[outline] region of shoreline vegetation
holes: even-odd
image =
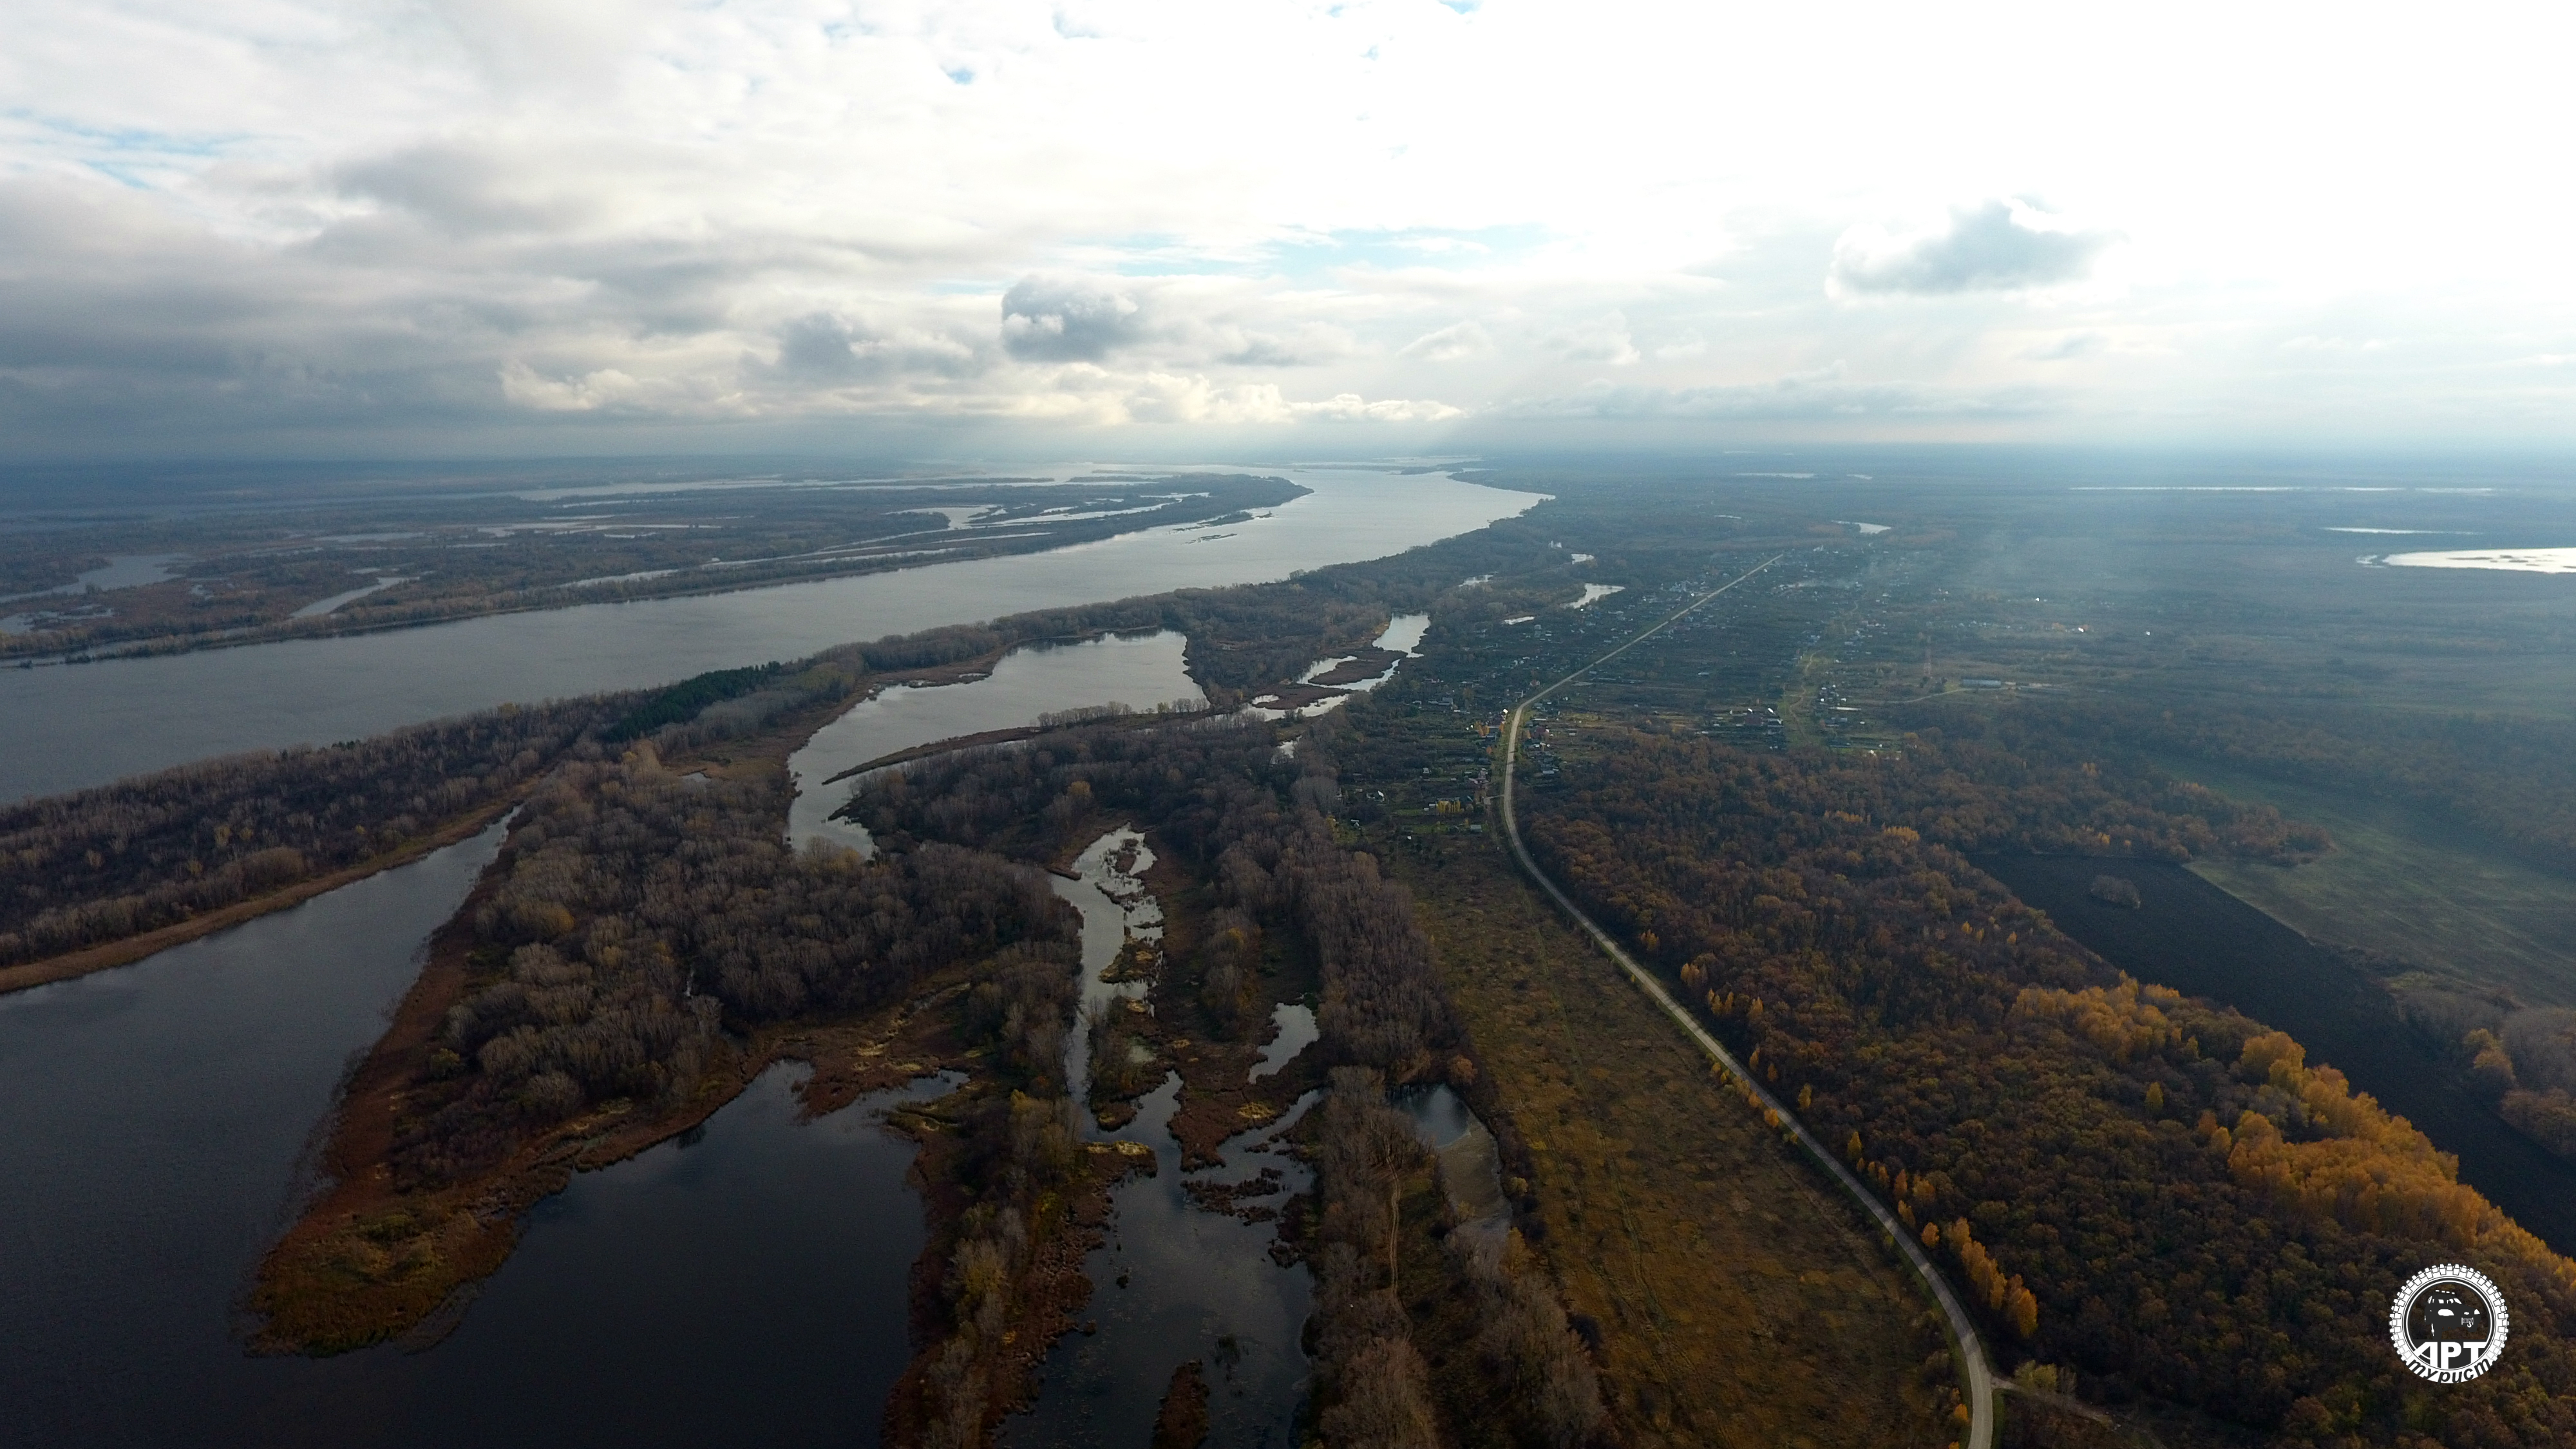
[[[0,968],[0,995],[135,963],[174,947],[293,906],[387,870],[406,865],[479,834],[518,803],[514,795],[450,819],[380,855],[323,875],[309,877],[277,890],[196,915],[172,925],[48,958]]]
[[[1411,898],[1336,820],[1343,801],[1323,729],[1303,728],[1288,756],[1278,726],[1239,716],[1173,724],[1153,733],[1081,729],[1039,748],[953,752],[877,781],[846,808],[891,852],[935,840],[1046,858],[1102,821],[1133,820],[1151,830],[1158,863],[1147,879],[1175,926],[1161,950],[1131,968],[1152,978],[1151,1010],[1094,1036],[1095,1060],[1138,1069],[1095,1094],[1093,1108],[1112,1121],[1125,1094],[1176,1070],[1183,1096],[1172,1125],[1187,1161],[1212,1162],[1223,1140],[1276,1118],[1295,1093],[1321,1086],[1322,1101],[1291,1133],[1315,1168],[1313,1194],[1282,1209],[1280,1238],[1315,1274],[1316,1310],[1308,1331],[1316,1375],[1301,1430],[1335,1444],[1515,1443],[1575,1449],[1603,1430],[1608,1413],[1589,1350],[1565,1313],[1544,1265],[1508,1236],[1495,1254],[1454,1235],[1455,1209],[1409,1119],[1387,1104],[1390,1087],[1449,1085],[1484,1113],[1498,1105],[1449,1004]],[[1246,1081],[1277,1004],[1312,989],[1319,1039],[1278,1073]],[[1473,1317],[1437,1312],[1413,1290],[1479,1305]],[[1232,1208],[1234,1191],[1195,1193],[1206,1207]]]
[[[79,792],[0,805],[0,992],[140,959],[144,939],[178,942],[310,897],[328,881],[344,883],[417,857],[516,802],[554,761],[635,707],[635,695],[608,695],[530,707],[510,706],[337,745],[220,757]]]
[[[521,802],[540,779],[531,768],[555,763],[579,741],[567,740],[539,760],[515,767],[504,792],[420,828],[401,796],[388,802],[398,828],[418,829],[391,848],[328,871],[308,875],[317,854],[309,845],[267,872],[286,880],[270,889],[51,956],[0,966],[0,995],[127,964],[413,861],[477,833]],[[0,883],[48,869],[78,848],[116,840],[118,854],[146,851],[123,804],[175,794],[211,768],[238,766],[244,779],[217,792],[194,792],[180,809],[188,833],[212,839],[209,817],[238,811],[251,797],[275,795],[274,776],[309,773],[318,751],[298,749],[185,766],[66,796],[47,797],[0,809]],[[657,691],[598,696],[537,709],[568,710],[588,722],[588,733],[616,733],[637,714],[657,712],[675,695],[707,709],[750,691],[779,673],[775,666],[719,673],[731,677],[708,689],[708,675]],[[837,702],[841,708],[881,688],[906,685],[937,686],[992,666],[1016,643],[968,659],[871,677]],[[86,906],[103,932],[149,920],[146,893],[102,894],[70,903],[73,913]],[[14,933],[0,932],[0,962],[46,934],[64,935],[80,927],[37,913]],[[464,729],[521,714],[522,707],[507,705],[445,725]],[[30,863],[23,854],[49,831],[69,839]],[[147,879],[154,868],[189,864],[187,858],[152,856],[140,864]],[[257,842],[256,825],[239,834],[223,826],[222,845]],[[114,811],[104,824],[88,824],[79,817]],[[363,750],[364,743],[328,747],[329,751]],[[349,828],[362,839],[370,833],[363,821]],[[300,812],[287,816],[289,831],[303,818]],[[180,903],[164,913],[188,910]]]

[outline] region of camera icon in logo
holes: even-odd
[[[2498,1287],[2484,1275],[2459,1264],[2440,1264],[2417,1273],[2397,1292],[2389,1315],[2392,1346],[2409,1369],[2421,1377],[2437,1383],[2457,1383],[2479,1376],[2492,1366],[2506,1345],[2510,1315]]]

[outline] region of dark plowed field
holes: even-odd
[[[2576,1166],[2551,1155],[2506,1126],[2474,1094],[2463,1073],[2434,1052],[2398,1018],[2384,990],[2292,930],[2177,865],[2060,857],[1986,856],[1975,863],[2045,913],[2070,936],[2138,979],[2219,1001],[2290,1035],[2306,1046],[2309,1063],[2331,1065],[2459,1159],[2461,1177],[2561,1253],[2576,1253]],[[2135,883],[2143,901],[2138,910],[2108,905],[2087,896],[2092,879],[2108,871]]]

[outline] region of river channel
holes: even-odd
[[[1386,468],[1226,468],[1287,478],[1313,491],[1262,516],[1216,528],[1166,527],[1046,552],[715,595],[580,606],[375,634],[0,672],[0,719],[9,720],[9,750],[0,753],[0,800],[72,790],[221,753],[347,739],[493,705],[661,683],[712,669],[800,657],[827,647],[894,634],[1174,589],[1277,580],[1299,570],[1386,556],[1470,531],[1533,506],[1539,497]]]
[[[907,1359],[905,1283],[923,1240],[919,1203],[904,1181],[913,1150],[876,1124],[893,1101],[945,1089],[927,1080],[810,1123],[796,1120],[793,1067],[777,1068],[696,1132],[577,1181],[534,1213],[520,1247],[443,1340],[423,1353],[380,1348],[325,1361],[247,1357],[237,1312],[260,1255],[294,1213],[301,1174],[347,1064],[370,1045],[417,970],[421,949],[500,848],[497,825],[468,843],[132,966],[0,998],[0,1083],[19,1126],[0,1136],[0,1355],[9,1384],[0,1442],[49,1445],[595,1443],[873,1444],[885,1393]],[[1122,1184],[1113,1239],[1093,1259],[1100,1333],[1060,1347],[1034,1415],[1012,1421],[1013,1444],[1140,1442],[1174,1363],[1207,1361],[1220,1443],[1282,1443],[1305,1373],[1294,1336],[1307,1311],[1305,1274],[1270,1262],[1268,1226],[1197,1210],[1184,1197],[1168,1084],[1118,1136],[1153,1146],[1163,1172]],[[1194,695],[1175,633],[1014,650],[984,680],[883,693],[854,706],[798,753],[797,825],[812,826],[847,794],[825,777],[892,752],[1112,701],[1144,706]],[[1088,1009],[1139,989],[1096,980],[1128,935],[1158,928],[1154,905],[1119,867],[1122,837],[1100,843],[1059,891],[1084,911]],[[1270,1150],[1272,1132],[1228,1146],[1221,1178],[1281,1167],[1284,1193],[1302,1186],[1304,1168]],[[1310,1016],[1281,1026],[1311,1040]]]

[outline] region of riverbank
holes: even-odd
[[[1090,1106],[1104,1128],[1116,1129],[1136,1117],[1136,1098],[1170,1074],[1178,1079],[1178,1096],[1168,1126],[1187,1170],[1218,1166],[1227,1140],[1284,1116],[1304,1093],[1324,1084],[1319,1052],[1298,1050],[1258,1077],[1268,1044],[1279,1034],[1281,1008],[1310,1012],[1322,983],[1311,949],[1288,932],[1266,932],[1244,949],[1241,996],[1223,1003],[1227,1016],[1221,1020],[1206,980],[1220,953],[1210,941],[1217,891],[1184,864],[1176,851],[1148,830],[1141,840],[1152,861],[1137,878],[1162,911],[1162,937],[1142,949],[1134,942],[1106,980],[1143,981],[1143,996],[1106,1006],[1095,1029],[1114,1050],[1096,1049]],[[1076,842],[1110,821],[1096,816],[1071,832]],[[1115,1080],[1102,1076],[1114,1055]],[[1070,848],[1058,858],[1070,864]]]
[[[428,967],[398,1008],[389,1031],[352,1074],[341,1096],[321,1165],[329,1182],[261,1263],[250,1304],[263,1321],[251,1341],[256,1352],[331,1355],[391,1339],[413,1348],[429,1347],[460,1320],[479,1282],[499,1270],[517,1244],[529,1209],[567,1186],[575,1173],[605,1168],[702,1125],[779,1061],[802,1061],[814,1071],[796,1091],[806,1117],[821,1116],[860,1097],[938,1071],[963,1071],[974,1065],[930,1008],[960,992],[963,983],[949,980],[896,1008],[861,1019],[793,1026],[755,1035],[708,1066],[692,1099],[676,1110],[645,1117],[628,1102],[613,1102],[533,1138],[496,1169],[433,1192],[402,1191],[390,1165],[407,1098],[437,1033],[470,980],[471,930],[461,924],[487,896],[488,881],[432,942]]]
[[[406,864],[472,837],[518,804],[526,792],[522,790],[455,818],[372,859],[147,933],[0,970],[0,996],[137,962],[163,951],[278,911]]]
[[[1068,727],[1065,723],[1040,723],[995,729],[926,743],[894,751],[843,769],[818,782],[823,785],[836,784],[873,771],[958,751],[1028,740]],[[1126,716],[1105,715],[1080,719],[1082,725],[1152,728],[1188,711],[1145,710]],[[1074,639],[1054,642],[1079,643],[1087,640]]]
[[[0,713],[13,721],[11,749],[0,761],[0,800],[56,794],[225,753],[374,735],[413,722],[469,713],[501,703],[663,685],[680,676],[832,650],[852,641],[1095,607],[1125,598],[1305,578],[1281,591],[1294,596],[1412,571],[1350,565],[1441,542],[1447,579],[1492,569],[1527,548],[1476,531],[1541,499],[1443,478],[1289,469],[1282,475],[1313,492],[1217,540],[1200,530],[1144,529],[1080,547],[685,598],[583,604],[381,633],[38,670],[0,669]]]
[[[451,1014],[507,963],[476,927],[504,886],[505,870],[488,871],[428,945],[424,967],[393,1013],[391,1023],[343,1085],[319,1162],[320,1190],[261,1263],[250,1305],[262,1320],[252,1343],[261,1352],[333,1355],[392,1338],[423,1346],[456,1324],[478,1283],[501,1267],[516,1244],[527,1213],[581,1172],[607,1167],[699,1126],[780,1061],[803,1061],[814,1069],[797,1093],[807,1116],[821,1115],[933,1071],[976,1072],[977,1062],[937,1007],[965,993],[977,966],[965,963],[925,978],[901,1003],[854,1016],[793,1020],[716,1040],[687,1100],[654,1110],[623,1096],[525,1137],[501,1161],[452,1183],[429,1188],[400,1182],[394,1166],[423,1087],[466,1069],[443,1045]],[[845,694],[808,704],[757,735],[714,742],[661,768],[684,779],[782,782],[789,754],[853,703]],[[856,698],[896,684],[936,685],[979,676],[1006,650],[872,678]]]
[[[188,550],[166,556],[178,569],[167,578],[119,590],[105,619],[28,616],[26,632],[0,634],[0,658],[26,667],[81,664],[377,633],[585,605],[699,597],[917,568],[927,561],[972,562],[1095,544],[1143,530],[1203,528],[1295,502],[1312,491],[1276,477],[1173,474],[1166,482],[1200,485],[1200,493],[1150,495],[1145,506],[1065,516],[1073,506],[1038,514],[1032,488],[1061,488],[1088,503],[1113,484],[1020,480],[983,486],[935,485],[903,499],[872,489],[838,496],[865,501],[857,517],[817,517],[746,533],[740,495],[722,495],[712,518],[689,508],[690,490],[622,501],[628,515],[623,535],[535,514],[498,522],[425,524],[417,531],[389,534],[354,517],[299,515],[286,539],[245,543],[242,514],[227,515],[219,534],[191,543],[186,519],[157,522],[152,546]],[[1005,521],[911,529],[899,521],[941,512],[1016,514]],[[343,592],[351,556],[325,557],[334,546],[360,548],[377,585]],[[694,521],[679,525],[634,522],[636,507],[681,508]],[[84,557],[117,552],[114,539],[66,541]],[[835,497],[830,490],[796,489],[793,496],[810,503]],[[368,596],[412,585],[388,602]],[[373,537],[330,537],[336,529]]]
[[[471,836],[524,801],[543,776],[532,772],[512,789],[364,861],[286,884],[276,889],[166,926],[36,961],[0,968],[0,995],[138,962],[159,952],[241,924],[414,861]],[[980,679],[1024,642],[1013,640],[963,659],[863,676],[851,694],[794,712],[784,727],[715,747],[703,763],[720,772],[738,762],[783,763],[813,732],[856,705],[893,688],[930,688]],[[980,742],[980,737],[905,752],[906,758]],[[1044,725],[1021,731],[995,731],[993,737],[1023,737],[1043,732]],[[1072,635],[1068,641],[1097,635]]]

